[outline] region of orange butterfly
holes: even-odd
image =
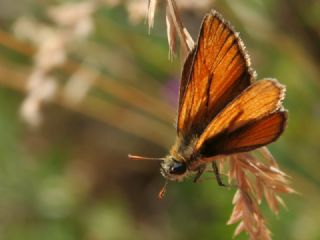
[[[177,128],[177,138],[168,156],[161,159],[161,173],[167,180],[180,181],[191,174],[195,174],[195,182],[204,171],[207,164],[211,163],[219,184],[222,185],[215,159],[226,155],[250,151],[268,144],[276,140],[284,131],[287,121],[287,111],[283,109],[282,102],[285,95],[285,87],[273,79],[263,79],[255,82],[254,72],[250,66],[250,60],[245,50],[244,45],[238,35],[219,13],[214,11],[206,15],[203,21],[196,47],[189,53],[183,68],[180,89]],[[141,157],[129,156],[136,159],[144,159]]]

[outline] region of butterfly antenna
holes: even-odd
[[[164,185],[160,191],[158,195],[159,199],[163,199],[165,195],[168,183],[168,181],[166,180]]]
[[[134,155],[128,154],[128,157],[132,160],[154,160],[158,161],[165,160],[164,158],[160,158],[146,157]]]

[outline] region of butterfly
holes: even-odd
[[[277,140],[284,130],[287,124],[287,111],[283,107],[282,102],[285,96],[285,87],[276,80],[267,78],[256,81],[254,72],[251,67],[250,60],[243,43],[238,34],[228,22],[217,11],[213,10],[205,16],[201,26],[197,43],[186,59],[183,67],[180,86],[177,125],[177,136],[168,156],[161,158],[160,172],[167,180],[180,181],[191,175],[195,176],[194,181],[198,180],[210,162],[219,184],[223,186],[215,160],[221,157],[254,150]],[[144,157],[130,155],[131,158],[140,159]]]

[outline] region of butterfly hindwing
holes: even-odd
[[[230,103],[212,120],[199,138],[195,146],[195,152],[201,153],[202,151],[212,154],[217,151],[217,147],[227,146],[226,148],[230,152],[235,152],[240,149],[242,151],[254,148],[259,145],[264,145],[281,134],[283,127],[281,127],[286,121],[286,113],[280,109],[282,109],[282,101],[284,97],[285,87],[272,79],[264,79],[256,82],[249,87],[240,95]],[[269,130],[273,127],[275,128],[274,136],[267,140],[259,142],[252,141],[252,145],[247,141],[248,149],[239,147],[246,138],[254,136],[254,131],[256,131],[263,135],[263,131],[268,131],[266,124],[271,124],[274,123]],[[276,112],[279,112],[273,118],[269,119],[269,116]],[[238,136],[240,142],[236,144],[236,136]],[[212,151],[208,151],[209,145],[212,149]],[[270,136],[268,132],[265,132],[266,136]],[[220,152],[227,151],[222,148]],[[278,122],[271,122],[274,120],[278,120]],[[256,128],[261,125],[261,129]]]
[[[253,72],[250,67],[250,63],[249,58],[245,52],[242,42],[229,24],[225,22],[217,12],[213,11],[205,17],[201,27],[197,46],[189,59],[187,59],[184,71],[180,93],[179,113],[177,127],[178,135],[188,138],[195,133],[200,135],[208,123],[231,101],[250,85],[253,78]],[[191,67],[190,73],[186,68]],[[188,78],[186,78],[189,72]]]
[[[224,132],[214,137],[207,140],[204,144],[201,149],[201,155],[204,157],[208,157],[220,155],[225,155],[234,153],[245,152],[253,150],[257,148],[268,144],[277,140],[284,130],[287,122],[287,111],[282,110],[270,114],[265,116],[260,119],[253,120],[247,123],[231,132]]]

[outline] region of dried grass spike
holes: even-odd
[[[167,34],[169,49],[169,58],[171,61],[173,57],[176,53],[176,39],[177,33],[176,28],[173,21],[171,14],[170,16],[170,12],[167,5],[166,12],[166,18]]]
[[[149,0],[148,13],[147,17],[148,27],[149,35],[152,27],[153,29],[154,23],[154,18],[157,4],[158,0]]]

